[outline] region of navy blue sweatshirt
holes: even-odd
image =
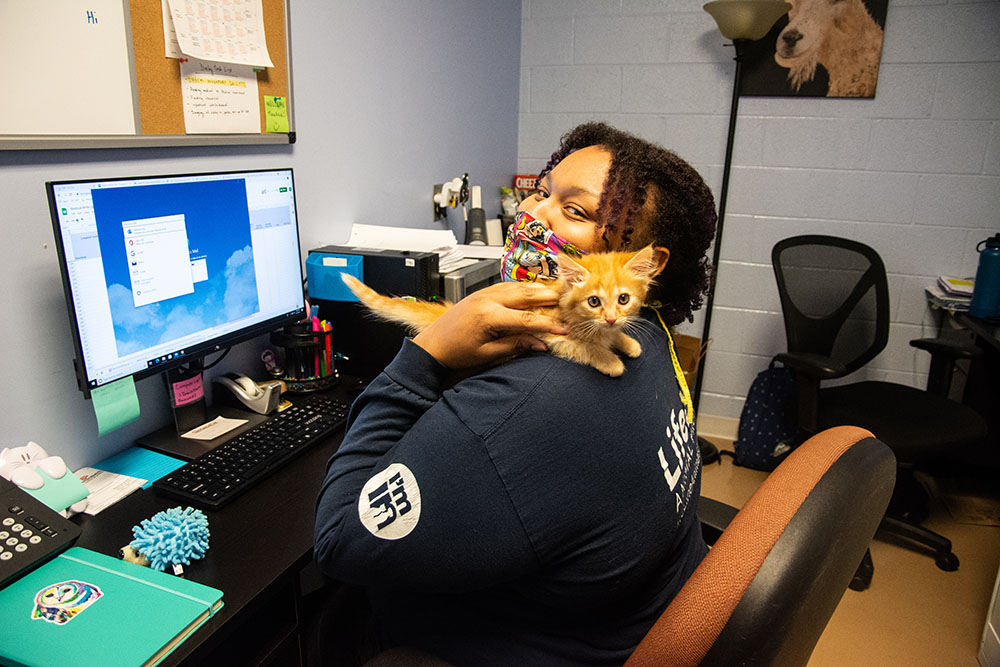
[[[637,335],[644,352],[638,359],[625,359],[625,375],[612,379],[589,367],[542,353],[532,353],[445,388],[449,371],[411,341],[355,401],[343,444],[330,462],[317,507],[315,556],[323,572],[336,579],[366,586],[380,621],[394,644],[420,647],[457,665],[621,665],[706,553],[696,514],[701,464],[693,425],[688,424],[664,332],[646,320]]]

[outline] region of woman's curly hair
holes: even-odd
[[[568,155],[577,150],[591,146],[600,146],[611,154],[611,163],[596,213],[603,226],[602,237],[607,247],[622,250],[653,244],[670,250],[670,259],[650,293],[649,300],[662,302],[661,315],[670,327],[693,318],[693,312],[700,307],[711,282],[712,266],[706,254],[715,234],[717,215],[712,194],[700,175],[685,161],[673,152],[602,123],[585,123],[562,136],[559,148],[539,175],[539,181]]]

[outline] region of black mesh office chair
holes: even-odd
[[[946,398],[956,358],[975,356],[975,348],[942,339],[914,339],[910,344],[933,354],[927,391],[886,381],[864,380],[821,387],[822,382],[842,378],[864,367],[885,348],[889,335],[889,296],[885,267],[877,252],[862,243],[836,237],[809,235],[783,239],[772,249],[772,263],[778,285],[789,351],[775,357],[795,374],[798,386],[799,423],[811,434],[840,424],[866,428],[893,450],[898,464],[895,492],[879,529],[932,549],[937,566],[944,570],[956,570],[959,564],[948,539],[919,525],[927,514],[927,494],[912,473],[917,468],[932,470],[958,448],[984,439],[987,429],[984,419],[972,409]],[[869,584],[873,569],[869,551],[850,587],[861,591]]]

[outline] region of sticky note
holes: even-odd
[[[174,405],[181,406],[197,401],[204,397],[203,383],[201,373],[190,378],[173,383],[172,386]]]
[[[146,480],[142,488],[149,488],[153,482],[183,465],[184,461],[150,450],[139,447],[131,447],[99,463],[95,467],[100,470],[135,477]]]
[[[265,132],[274,133],[285,133],[289,132],[288,119],[286,101],[284,97],[274,96],[264,96],[265,116]]]
[[[99,435],[103,435],[123,426],[137,419],[141,413],[132,375],[91,390],[91,397],[98,424]]]

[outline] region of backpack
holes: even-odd
[[[785,367],[776,366],[773,359],[768,368],[758,374],[750,388],[740,416],[737,439],[734,443],[735,455],[734,464],[754,469],[771,471],[796,447],[806,439],[808,434],[798,426],[796,395],[796,382],[792,371]]]

